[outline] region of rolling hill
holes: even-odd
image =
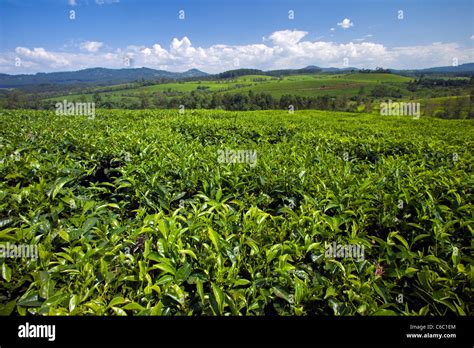
[[[209,74],[196,69],[192,69],[184,72],[173,72],[144,68],[117,69],[97,68],[91,68],[77,71],[67,72],[39,73],[32,75],[16,75],[0,74],[0,88],[14,88],[31,86],[36,85],[70,85],[74,84],[97,85],[101,86],[126,83],[142,80],[143,81],[151,81],[161,79],[179,79],[204,77]]]
[[[191,69],[184,72],[172,72],[147,68],[112,69],[102,68],[91,68],[77,71],[65,72],[39,73],[31,75],[25,74],[16,75],[0,74],[0,88],[19,88],[26,89],[37,86],[47,88],[48,86],[65,87],[74,85],[85,86],[107,86],[141,81],[146,82],[166,82],[201,79],[205,80],[228,79],[249,75],[255,75],[275,77],[315,74],[340,74],[359,71],[359,69],[351,67],[345,68],[322,68],[312,65],[299,69],[284,69],[263,71],[258,69],[235,69],[216,74],[209,74],[197,69]],[[401,70],[389,69],[393,74],[413,76],[424,74],[459,74],[463,76],[474,74],[474,63],[469,63],[456,66],[437,67],[417,70]]]

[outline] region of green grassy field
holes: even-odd
[[[136,101],[142,93],[151,94],[158,92],[164,93],[169,91],[177,93],[187,93],[196,90],[200,87],[212,92],[234,89],[238,89],[242,85],[254,85],[275,79],[271,77],[263,75],[249,75],[247,76],[241,76],[233,79],[214,81],[193,81],[185,82],[165,83],[142,87],[139,87],[128,84],[124,84],[104,87],[97,87],[93,89],[91,93],[79,94],[71,94],[45,99],[52,101],[60,101],[66,98],[75,101],[81,98],[87,101],[92,101],[93,93],[98,93],[105,98],[116,101],[123,97],[131,96]],[[107,90],[113,89],[112,92]]]
[[[106,92],[101,92],[100,88],[95,89],[104,98],[117,101],[124,97],[138,102],[140,97],[144,93],[150,95],[159,92],[166,92],[180,94],[198,90],[198,86],[210,92],[229,93],[248,93],[249,89],[257,93],[262,92],[269,93],[275,97],[280,97],[285,94],[291,94],[303,96],[313,96],[324,95],[337,96],[342,95],[349,96],[356,95],[361,87],[367,88],[368,93],[377,83],[386,83],[403,88],[412,78],[391,74],[369,74],[355,73],[353,74],[334,74],[330,75],[324,74],[284,76],[280,79],[262,75],[248,75],[232,79],[212,81],[193,81],[178,83],[166,83],[149,86],[120,89]],[[92,101],[93,93],[87,94],[74,94],[46,99],[52,101],[59,101],[66,98],[71,101],[77,101],[81,98],[87,101]]]
[[[448,120],[310,111],[299,111],[293,114],[281,111],[235,112],[188,110],[182,115],[175,110],[97,110],[95,117],[58,116],[48,111],[0,110],[0,177],[0,246],[8,243],[37,246],[39,258],[0,258],[2,278],[0,285],[0,314],[86,315],[440,315],[472,315],[473,160],[473,120]],[[328,247],[335,244],[363,247],[362,257],[327,255]],[[223,152],[239,151],[244,155],[222,157]]]

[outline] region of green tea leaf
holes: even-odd
[[[12,272],[11,268],[4,262],[2,265],[2,276],[5,281],[10,282],[11,278]]]

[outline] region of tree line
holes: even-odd
[[[91,99],[83,95],[76,99],[67,101],[80,102],[93,101],[96,108],[123,109],[148,109],[152,108],[169,109],[176,109],[182,106],[188,109],[220,109],[234,111],[269,110],[273,109],[292,110],[316,109],[321,110],[351,112],[371,112],[376,100],[387,98],[399,99],[402,95],[400,90],[381,85],[377,85],[370,91],[365,91],[364,86],[360,89],[358,94],[350,97],[346,96],[331,96],[327,95],[315,96],[304,96],[288,94],[277,97],[265,92],[256,93],[251,90],[245,93],[210,93],[204,90],[196,90],[185,94],[174,96],[162,92],[134,94],[115,99],[104,98],[100,93],[94,93]],[[450,119],[459,118],[474,118],[474,112],[472,107],[474,100],[474,88],[468,97],[462,98],[452,97],[436,102],[428,98],[422,109],[423,115],[433,117]],[[0,108],[13,109],[27,108],[32,109],[49,109],[54,110],[56,102],[43,100],[36,94],[28,94],[16,89],[10,92],[0,94]]]

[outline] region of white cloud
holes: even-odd
[[[77,6],[77,4],[76,0],[68,0],[68,4],[71,6]]]
[[[352,21],[351,23],[351,20],[347,18],[346,18],[342,20],[343,21],[336,24],[344,29],[347,29],[353,26],[354,25]]]
[[[474,35],[473,35],[469,38],[472,40],[474,40]]]
[[[453,59],[457,59],[460,64],[466,63],[474,61],[474,48],[463,49],[456,43],[445,43],[437,42],[430,45],[420,46],[412,46],[396,47],[392,49],[393,53],[397,58],[397,63],[403,66],[412,65],[416,67],[449,66],[453,64]]]
[[[89,52],[97,52],[103,45],[103,43],[102,42],[92,41],[86,41],[80,44],[81,51],[82,50]]]
[[[344,58],[349,59],[349,65],[361,68],[373,68],[380,66],[401,69],[433,67],[432,66],[452,65],[453,58],[457,58],[460,64],[474,61],[474,48],[466,48],[454,43],[434,43],[427,45],[388,48],[382,44],[362,40],[346,43],[339,43],[317,39],[313,40],[306,39],[308,32],[297,30],[284,30],[271,33],[263,43],[243,45],[233,45],[217,44],[205,47],[194,47],[189,37],[173,38],[168,48],[156,43],[148,46],[142,45],[129,45],[122,49],[99,49],[104,45],[100,42],[88,41],[81,43],[79,52],[49,51],[43,48],[33,48],[17,47],[15,51],[0,53],[0,73],[29,73],[41,71],[75,70],[92,67],[124,68],[124,61],[128,57],[136,68],[142,66],[173,71],[182,71],[194,68],[213,73],[237,68],[233,63],[237,60],[241,68],[277,69],[288,68],[299,68],[310,65],[343,67]],[[15,57],[21,58],[22,62],[21,68],[15,67],[14,62]]]
[[[18,47],[14,50],[21,58],[32,59],[33,61],[37,61],[50,66],[53,68],[60,68],[69,66],[69,62],[63,55],[46,51],[44,48],[34,48],[33,50],[23,47]]]
[[[170,48],[170,52],[176,56],[182,55],[185,56],[190,56],[194,54],[196,50],[193,48],[191,42],[186,36],[179,40],[176,38],[173,39]],[[161,48],[158,44],[159,48],[160,49]]]
[[[308,33],[304,31],[292,30],[286,30],[282,31],[278,31],[273,33],[269,37],[269,38],[275,45],[284,47],[288,47],[297,44],[302,38],[308,34]]]
[[[335,31],[335,28],[333,26],[331,29],[330,27],[330,31]]]

